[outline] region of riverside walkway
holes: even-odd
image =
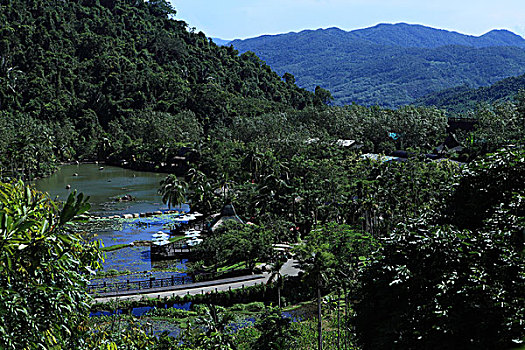
[[[271,276],[268,272],[257,275],[251,275],[222,279],[203,282],[191,283],[167,287],[137,290],[123,291],[104,293],[94,296],[94,301],[103,303],[115,300],[139,300],[143,298],[162,298],[176,296],[191,295],[211,293],[243,288],[267,283]],[[283,276],[297,276],[300,270],[297,267],[297,261],[290,259],[281,267],[280,274]]]
[[[210,281],[200,282],[174,286],[148,289],[102,293],[94,297],[94,302],[108,302],[112,300],[139,300],[143,298],[161,298],[175,296],[202,294],[224,291],[252,286],[260,284],[264,284],[268,281],[269,274],[265,273],[264,274],[243,276]]]

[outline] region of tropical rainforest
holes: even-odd
[[[124,158],[136,153],[138,158],[146,152],[160,152],[167,156],[179,148],[177,142],[194,141],[199,135],[197,123],[204,131],[235,116],[249,116],[295,108],[302,109],[314,103],[314,95],[284,82],[254,54],[239,55],[233,48],[218,47],[203,34],[190,32],[185,22],[168,19],[174,10],[164,1],[69,1],[58,4],[53,1],[16,1],[0,1],[1,30],[0,49],[0,110],[2,114],[1,169],[12,173],[20,170],[31,177],[49,172],[54,160]],[[161,132],[171,139],[157,139],[156,131]]]
[[[434,106],[438,108],[446,110],[456,115],[464,114],[476,110],[478,106],[484,103],[493,104],[510,100],[515,100],[518,95],[525,89],[525,75],[521,75],[516,77],[510,77],[497,82],[489,86],[477,88],[471,88],[465,85],[452,88],[433,93],[420,98],[414,103],[415,105]]]
[[[466,127],[455,127],[446,111],[435,107],[402,106],[395,109],[354,104],[334,108],[329,86],[316,83],[311,92],[295,85],[304,75],[287,72],[280,76],[253,53],[240,53],[231,46],[222,47],[176,18],[176,11],[166,1],[102,0],[53,1],[0,0],[0,116],[0,239],[0,347],[8,349],[286,349],[335,349],[510,349],[525,343],[525,183],[525,94],[477,106],[469,112]],[[60,162],[94,160],[164,171],[184,157],[185,165],[164,180],[159,191],[168,203],[188,202],[206,216],[231,203],[250,225],[229,224],[209,235],[198,249],[201,259],[194,268],[244,264],[253,271],[259,263],[272,263],[273,284],[239,293],[218,294],[222,304],[206,296],[183,299],[196,305],[192,311],[155,310],[165,321],[192,316],[179,338],[153,334],[130,315],[111,316],[103,323],[88,317],[93,304],[86,290],[88,276],[99,267],[100,249],[71,226],[91,208],[83,195],[72,194],[64,203],[57,203],[22,182],[51,173]],[[521,47],[498,47],[498,32],[485,36],[482,47],[451,46],[423,51],[440,65],[439,56],[477,57],[478,83],[521,73],[525,52]],[[296,278],[281,278],[272,243],[293,245],[292,253],[302,271]],[[318,317],[295,322],[282,316],[282,305],[315,304]],[[232,327],[231,310],[257,308],[255,324],[241,329]],[[397,99],[378,94],[388,106],[411,100],[397,90]],[[422,48],[406,48],[402,61],[423,54]],[[383,77],[393,85],[388,66],[382,66]],[[468,71],[473,64],[446,63]],[[363,41],[362,52],[378,49]],[[465,84],[466,75],[453,78]],[[505,33],[507,42],[518,39]]]

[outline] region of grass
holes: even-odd
[[[181,241],[187,238],[184,236],[174,236],[176,237],[171,237],[168,241],[172,243],[175,242]]]
[[[105,252],[109,252],[118,250],[124,248],[129,247],[129,244],[117,244],[119,245],[114,245],[106,247],[103,247],[102,246],[101,251]]]
[[[262,312],[265,307],[264,303],[262,302],[250,302],[252,303],[240,304],[236,304],[229,308],[227,308],[230,312],[248,315],[258,314]]]
[[[125,248],[130,246],[130,244],[125,243],[127,244],[120,244],[104,247],[101,248],[101,251],[106,252],[110,252]],[[183,236],[176,236],[178,237],[173,237],[169,239],[169,242],[173,243],[174,242],[182,241],[187,237]],[[134,242],[133,246],[141,246],[145,245],[150,242],[148,241],[136,241],[138,242]]]
[[[303,307],[306,306],[312,305],[314,303],[311,301],[305,301],[297,304],[291,305],[283,308],[282,310],[285,312],[287,312],[294,311]]]
[[[232,265],[220,267],[217,270],[217,272],[221,272],[229,270],[234,270],[241,269],[241,266],[245,266],[245,262],[243,261]]]
[[[118,276],[131,274],[132,272],[128,270],[120,271],[118,271],[114,269],[111,269],[107,270],[103,270],[97,271],[97,273],[95,277],[91,279],[99,279],[109,277],[113,277]]]

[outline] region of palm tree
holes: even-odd
[[[317,312],[318,344],[318,349],[322,350],[323,346],[322,333],[322,312],[321,307],[322,299],[321,290],[328,283],[330,275],[332,275],[335,263],[335,258],[332,253],[328,251],[326,245],[311,247],[305,245],[297,247],[297,258],[302,269],[305,273],[304,277],[307,282],[315,286],[317,294]],[[311,241],[308,242],[310,245]]]
[[[167,204],[170,209],[172,205],[176,205],[175,206],[183,204],[186,200],[186,196],[188,189],[188,185],[185,181],[178,178],[174,175],[170,173],[165,179],[160,182],[160,186],[158,192],[162,197],[163,203]]]
[[[187,179],[189,179],[188,188],[189,186],[188,198],[190,199],[192,208],[200,211],[206,216],[212,212],[214,208],[214,187],[212,183],[204,173],[191,167],[187,174]]]
[[[281,295],[282,277],[280,271],[284,264],[281,255],[276,255],[278,256],[274,256],[274,258],[275,262],[273,263],[272,268],[271,275],[268,281],[269,283],[275,280],[277,283],[277,290],[278,304],[279,310],[281,307]]]

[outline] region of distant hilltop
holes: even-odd
[[[215,44],[217,44],[219,46],[226,46],[232,41],[230,40],[225,40],[218,38],[211,38]]]
[[[398,23],[394,24],[379,24],[369,28],[347,31],[336,28],[310,30],[274,35],[265,35],[253,38],[228,42],[241,52],[251,51],[255,53],[281,75],[288,72],[294,75],[298,85],[312,91],[318,85],[331,91],[335,99],[335,103],[340,105],[353,103],[391,107],[408,104],[428,94],[458,86],[467,85],[473,87],[487,86],[505,78],[525,74],[525,39],[507,30],[492,30],[480,36],[475,36],[414,24]]]
[[[398,23],[394,24],[382,23],[371,27],[347,31],[335,27],[324,29],[308,30],[272,35],[264,35],[252,38],[231,40],[213,39],[217,44],[230,44],[241,47],[245,43],[269,39],[273,40],[294,38],[295,39],[314,36],[328,36],[336,38],[346,41],[360,41],[378,45],[384,45],[411,48],[433,48],[454,45],[476,47],[511,46],[525,48],[525,39],[522,37],[508,30],[502,29],[494,29],[480,36],[476,36],[463,34],[457,32],[434,28],[417,24]]]

